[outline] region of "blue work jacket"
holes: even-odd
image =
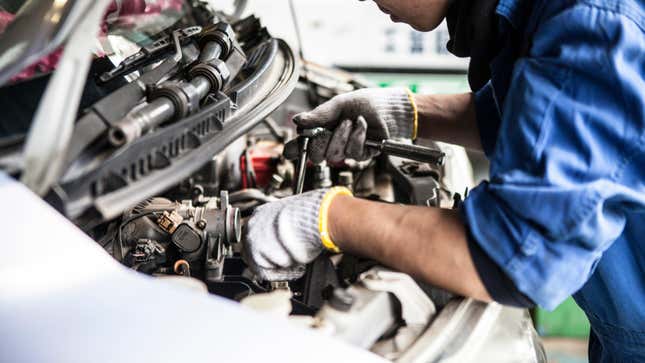
[[[474,241],[504,272],[520,292],[542,307],[553,309],[571,294],[589,317],[592,327],[589,350],[591,362],[645,362],[645,9],[644,0],[501,0],[498,5],[502,51],[491,61],[491,81],[476,93],[476,109],[482,145],[491,162],[490,179],[471,191],[464,203],[464,220]]]

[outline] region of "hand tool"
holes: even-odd
[[[299,155],[297,175],[296,182],[294,190],[294,194],[301,194],[303,190],[306,172],[306,165],[309,145],[310,139],[319,135],[326,130],[323,128],[314,128],[310,129],[305,129],[301,130],[299,137]]]
[[[440,166],[444,164],[445,160],[445,154],[439,150],[417,145],[411,144],[385,139],[381,141],[366,140],[365,145],[368,147],[377,149],[381,152],[388,155],[395,156],[420,162],[432,164]]]
[[[444,164],[445,160],[445,153],[439,150],[417,145],[395,141],[388,139],[378,141],[374,140],[365,140],[365,147],[374,148],[385,154],[389,155],[440,166]],[[299,140],[300,144],[299,163],[297,178],[295,189],[295,194],[300,194],[303,190],[305,175],[307,154],[310,140],[326,131],[324,128],[318,127],[319,128],[306,129],[300,130]]]

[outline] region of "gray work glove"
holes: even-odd
[[[364,146],[366,138],[378,141],[390,138],[402,138],[406,139],[415,138],[417,113],[411,92],[404,88],[367,88],[336,96],[312,111],[299,114],[294,117],[294,122],[301,128],[308,128],[322,127],[330,130],[310,141],[309,155],[312,162],[317,163],[327,160],[333,162],[339,162],[347,158],[362,161],[374,157],[379,151]],[[294,140],[285,147],[285,157],[292,159],[297,157],[298,142]]]
[[[352,195],[346,188],[332,188],[317,190],[283,199],[262,206],[256,209],[246,225],[245,236],[243,240],[243,255],[245,260],[258,279],[264,281],[285,281],[292,280],[302,277],[305,271],[305,264],[312,262],[326,247],[333,252],[339,252],[326,236],[326,227],[327,211],[332,199],[339,194]]]

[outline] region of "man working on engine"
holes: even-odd
[[[325,250],[363,255],[451,291],[478,299],[525,307],[536,304],[551,310],[571,294],[586,312],[592,324],[589,353],[593,362],[645,362],[645,146],[645,5],[639,0],[497,0],[374,0],[395,21],[406,22],[421,31],[431,31],[447,16],[451,37],[449,50],[459,56],[470,56],[469,81],[473,94],[413,96],[403,89],[368,89],[338,96],[314,110],[297,116],[294,121],[303,128],[325,127],[331,134],[312,140],[312,161],[372,158],[373,153],[363,145],[366,138],[427,138],[484,150],[491,162],[490,180],[471,191],[460,211],[385,204],[353,198],[346,189],[317,190],[260,207],[248,223],[246,242],[247,256],[259,277],[269,280],[293,279],[301,275],[303,266]]]

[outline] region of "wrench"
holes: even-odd
[[[311,129],[306,129],[302,130],[299,136],[299,153],[298,168],[296,182],[294,190],[294,194],[301,194],[303,190],[304,186],[306,171],[306,165],[310,140],[326,131],[324,128],[313,128]]]

